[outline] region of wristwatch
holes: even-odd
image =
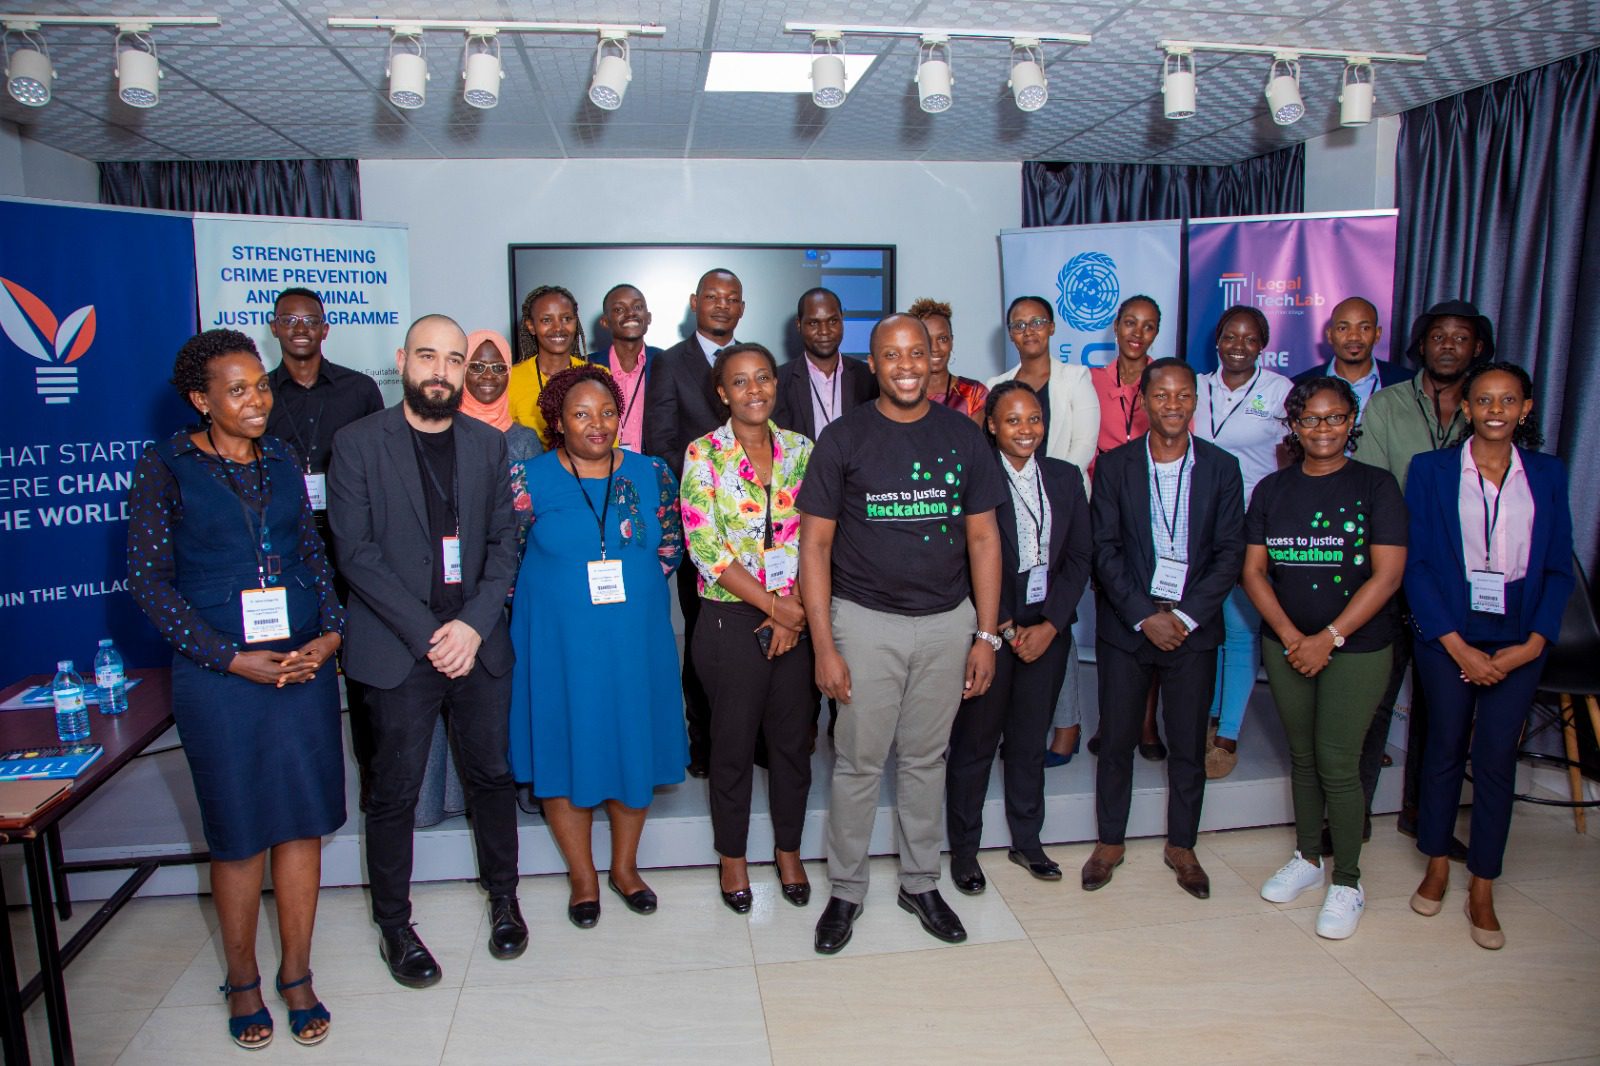
[[[1007,627],[1002,631],[1001,635],[1005,642],[1009,643],[1015,640],[1019,632],[1018,626],[1012,625]]]
[[[1334,648],[1342,648],[1345,643],[1345,639],[1333,625],[1329,624],[1326,629],[1333,637]]]
[[[1001,649],[1003,642],[1000,636],[980,630],[976,632],[975,636],[985,641],[997,652]]]

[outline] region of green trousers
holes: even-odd
[[[1282,645],[1268,633],[1263,633],[1262,652],[1270,687],[1287,737],[1292,763],[1291,778],[1298,850],[1308,860],[1320,853],[1323,820],[1326,815],[1334,851],[1333,884],[1356,887],[1360,878],[1359,862],[1365,821],[1365,800],[1358,772],[1365,735],[1388,684],[1392,652],[1389,648],[1363,653],[1336,652],[1327,666],[1314,677],[1303,676],[1289,664]]]

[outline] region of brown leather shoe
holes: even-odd
[[[1125,846],[1097,843],[1091,855],[1082,868],[1081,879],[1083,891],[1095,891],[1103,887],[1111,881],[1114,868],[1123,864],[1125,853]]]
[[[1209,878],[1199,863],[1193,849],[1173,847],[1169,845],[1164,850],[1164,863],[1175,872],[1178,885],[1197,899],[1208,899],[1210,891]]]

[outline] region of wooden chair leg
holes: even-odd
[[[1561,720],[1568,767],[1571,797],[1575,804],[1584,802],[1583,781],[1580,765],[1575,722],[1575,712],[1570,695],[1563,693],[1560,697]],[[1581,835],[1587,832],[1585,810],[1580,806],[1574,806],[1573,811],[1576,832]]]

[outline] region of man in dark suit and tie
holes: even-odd
[[[424,988],[439,981],[442,971],[411,925],[410,897],[415,806],[438,715],[448,704],[450,737],[462,773],[482,883],[489,896],[491,955],[504,959],[522,955],[528,935],[516,898],[518,845],[514,785],[507,760],[512,648],[503,606],[518,563],[506,438],[490,425],[456,416],[464,388],[466,336],[458,325],[444,315],[427,315],[413,323],[396,358],[405,395],[401,404],[354,422],[338,433],[329,474],[330,518],[341,572],[352,588],[345,634],[345,671],[366,686],[376,745],[366,832],[374,919],[381,929],[380,953],[397,983]]]
[[[743,314],[742,283],[732,271],[717,267],[703,274],[689,303],[696,320],[696,333],[665,350],[654,362],[647,379],[644,436],[644,452],[662,458],[681,479],[687,445],[721,425],[728,416],[711,379],[711,368],[718,351],[735,343],[734,333]],[[709,700],[688,654],[683,659],[682,678],[689,743],[689,774],[705,779],[709,771]],[[691,646],[700,603],[694,566],[678,568],[678,597],[685,624],[685,647]]]
[[[1205,784],[1204,755],[1210,701],[1214,688],[1218,646],[1223,636],[1222,604],[1239,579],[1244,556],[1242,477],[1235,457],[1188,432],[1198,400],[1195,370],[1181,359],[1164,357],[1147,365],[1139,387],[1151,421],[1148,434],[1099,456],[1094,474],[1091,513],[1097,593],[1097,656],[1101,718],[1096,790],[1098,843],[1082,870],[1082,887],[1090,892],[1106,885],[1122,861],[1132,788],[1132,763],[1152,679],[1159,683],[1169,751],[1166,864],[1175,871],[1179,886],[1197,898],[1209,897],[1209,880],[1194,853]]]
[[[798,299],[796,322],[804,353],[803,358],[789,361],[779,370],[777,402],[774,419],[780,428],[798,432],[815,441],[827,426],[853,408],[877,398],[878,390],[874,376],[864,361],[842,356],[839,351],[844,331],[843,309],[838,296],[827,288],[811,288]]]

